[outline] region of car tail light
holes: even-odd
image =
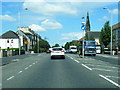
[[[54,51],[51,52],[54,53]]]
[[[65,51],[60,51],[63,52]]]

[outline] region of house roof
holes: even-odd
[[[120,22],[112,26],[113,31],[115,29],[116,29],[120,28]]]
[[[11,38],[19,38],[18,34],[10,30],[10,31],[7,32],[1,35],[0,38],[6,39]]]
[[[89,32],[88,33],[89,38],[91,36],[93,36],[95,38],[99,38],[100,34],[100,31],[91,31]]]

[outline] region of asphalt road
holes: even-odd
[[[77,56],[79,55],[73,54],[66,54],[66,58],[64,59],[50,59],[50,54],[42,53],[43,54],[39,54],[32,56],[30,56],[26,58],[20,59],[18,61],[2,66],[2,87],[5,88],[116,88],[120,87],[120,86],[117,81],[118,81],[118,68],[119,66],[101,61],[98,60],[90,57],[91,58],[81,58]],[[116,77],[115,79],[113,78],[112,77],[112,76]],[[102,69],[99,68],[102,67]],[[104,66],[104,70],[103,68]]]

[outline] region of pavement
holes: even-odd
[[[42,53],[41,54],[33,55],[35,56],[31,55],[28,57],[21,59],[15,63],[12,63],[2,66],[2,81],[2,87],[5,88],[116,88],[120,87],[118,80],[120,78],[118,74],[119,71],[118,70],[119,65],[112,64],[108,62],[102,61],[97,59],[98,56],[95,57],[97,58],[88,57],[84,58],[80,58],[77,54],[66,54],[65,59],[50,59],[50,54]]]
[[[103,54],[97,54],[97,56],[100,56],[108,58],[114,58],[115,60],[119,58],[120,56],[119,55],[115,55]]]

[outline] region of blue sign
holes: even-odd
[[[82,25],[81,28],[83,30],[87,29],[86,28],[85,25]]]

